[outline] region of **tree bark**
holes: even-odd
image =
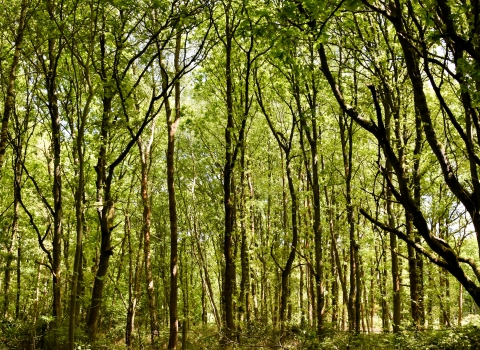
[[[175,112],[173,117],[167,93],[165,96],[165,107],[168,132],[167,155],[167,181],[169,208],[170,226],[170,294],[169,307],[170,313],[169,317],[170,331],[168,349],[176,349],[178,334],[178,313],[177,309],[178,289],[178,234],[177,213],[175,193],[175,136],[180,120],[180,81],[178,76],[174,82],[175,98]],[[176,76],[180,71],[180,65],[181,33],[177,27],[175,46],[174,66]],[[168,80],[166,76],[166,70],[162,68],[162,82],[164,91],[166,91]]]
[[[78,170],[77,178],[78,180],[75,196],[76,233],[76,241],[74,262],[71,286],[69,317],[69,349],[73,350],[75,346],[74,343],[74,336],[75,332],[77,307],[76,306],[78,296],[78,286],[79,276],[81,272],[82,249],[84,222],[83,202],[84,194],[84,157],[83,140],[84,134],[85,118],[81,118],[81,123],[78,127],[78,132],[76,140],[76,154]]]
[[[227,112],[227,125],[225,129],[225,141],[226,153],[225,157],[223,189],[224,193],[225,225],[224,242],[224,251],[225,265],[223,294],[223,299],[226,327],[225,332],[226,336],[229,340],[233,340],[235,331],[233,307],[234,281],[234,263],[232,251],[233,239],[232,237],[234,228],[234,205],[231,190],[231,185],[234,163],[232,151],[232,129],[234,128],[233,115],[233,94],[232,87],[231,64],[232,36],[230,31],[229,15],[227,11],[226,18],[227,23],[226,50],[226,90]]]
[[[414,157],[413,176],[413,181],[414,201],[419,208],[421,204],[421,181],[420,162],[422,149],[423,137],[422,123],[420,118],[416,112],[415,117],[415,130],[416,134],[415,139]],[[417,284],[415,290],[416,294],[414,299],[417,303],[417,327],[424,328],[425,324],[424,286],[423,257],[419,252],[416,252],[415,257],[416,279]],[[421,243],[421,237],[418,232],[414,234],[414,239],[417,245]]]
[[[356,284],[356,277],[358,264],[355,253],[357,244],[355,238],[355,224],[351,191],[352,173],[353,142],[352,135],[353,121],[348,122],[345,118],[344,113],[339,118],[340,136],[341,140],[346,192],[345,191],[346,200],[347,220],[349,228],[349,282],[350,286],[348,294],[348,299],[347,308],[349,321],[348,325],[350,331],[356,330],[356,310],[356,290],[358,286]]]
[[[324,320],[323,316],[325,303],[324,294],[324,285],[323,276],[324,272],[322,238],[321,214],[320,199],[319,166],[319,158],[317,144],[320,140],[319,130],[317,124],[317,91],[315,75],[313,43],[309,43],[310,49],[310,67],[311,81],[309,82],[311,86],[311,92],[309,92],[309,106],[311,122],[311,128],[308,127],[306,121],[301,105],[300,98],[300,89],[299,85],[296,81],[292,82],[298,111],[300,115],[301,130],[307,137],[310,148],[310,162],[308,162],[303,145],[302,134],[301,136],[302,148],[304,152],[304,159],[307,171],[307,177],[312,189],[313,197],[313,209],[314,215],[313,222],[315,261],[316,300],[317,334],[319,337],[323,332],[323,328]]]
[[[279,317],[280,319],[282,334],[284,333],[288,298],[289,294],[289,279],[295,257],[298,240],[298,227],[297,222],[298,202],[291,171],[291,159],[288,153],[286,155],[286,173],[289,191],[291,199],[291,222],[292,238],[287,261],[281,273],[281,292]]]
[[[241,170],[240,179],[240,188],[241,186],[240,195],[240,220],[241,242],[240,252],[241,266],[241,273],[240,290],[238,308],[238,329],[239,333],[238,336],[240,342],[240,334],[242,331],[245,315],[245,314],[249,312],[250,282],[249,277],[250,277],[249,258],[247,249],[248,243],[246,223],[247,219],[246,198],[245,190],[246,186],[245,176],[246,177],[245,153],[246,151],[244,146],[241,150],[240,165]]]
[[[15,97],[15,89],[16,75],[22,47],[25,29],[27,24],[27,16],[28,0],[22,0],[18,22],[17,32],[15,36],[12,62],[9,69],[9,74],[6,89],[6,97],[4,103],[4,107],[0,135],[0,177],[1,179],[7,144],[8,134],[8,125],[13,109],[14,111]]]
[[[52,263],[53,297],[53,309],[52,314],[55,318],[56,325],[60,325],[62,318],[62,309],[61,276],[60,268],[61,260],[61,247],[62,225],[63,208],[62,207],[62,180],[61,157],[61,122],[58,104],[57,87],[57,63],[62,51],[62,46],[53,39],[48,39],[48,46],[49,67],[44,73],[47,92],[48,108],[51,120],[53,160],[53,187],[52,191],[53,197],[53,220],[52,243]],[[51,22],[55,21],[53,4],[48,3]]]
[[[107,175],[107,156],[106,152],[108,143],[111,123],[111,108],[113,96],[105,87],[103,101],[103,108],[101,129],[100,133],[101,141],[99,152],[98,161],[95,169],[97,173],[96,187],[97,193],[97,202],[102,204],[96,209],[100,224],[101,240],[99,262],[92,291],[91,304],[88,314],[86,326],[92,341],[96,336],[99,314],[103,296],[104,279],[108,270],[110,256],[113,255],[111,244],[111,231],[113,230],[114,210],[114,202],[111,196],[111,186],[112,176]],[[105,45],[103,38],[101,43]],[[111,174],[114,169],[110,169]],[[106,72],[104,77],[106,80]]]
[[[157,305],[153,278],[151,258],[151,241],[150,237],[151,225],[151,209],[148,185],[148,178],[151,150],[154,138],[155,124],[153,120],[151,127],[150,137],[145,144],[140,138],[137,142],[141,160],[141,195],[143,206],[143,222],[142,226],[143,240],[144,242],[143,247],[145,271],[145,276],[148,305],[148,310],[150,321],[150,333],[151,347],[156,349],[156,339],[158,336],[159,330],[157,316]]]
[[[225,318],[225,329],[226,343],[235,339],[235,331],[234,302],[233,298],[235,290],[235,271],[234,252],[232,249],[234,242],[233,238],[235,213],[235,200],[233,190],[234,169],[239,148],[243,147],[246,121],[243,117],[236,142],[233,136],[235,127],[234,119],[232,61],[232,46],[236,28],[233,22],[234,18],[230,12],[232,9],[232,4],[229,0],[224,6],[225,14],[225,37],[222,39],[225,47],[225,68],[226,90],[227,124],[225,128],[225,161],[223,171],[224,208],[225,212],[224,229],[224,240],[223,249],[225,264],[222,301]]]
[[[132,348],[134,326],[135,320],[136,308],[140,295],[140,282],[142,277],[143,263],[141,259],[141,254],[143,243],[143,239],[144,235],[141,235],[138,243],[138,247],[135,258],[133,258],[134,252],[131,240],[131,230],[130,217],[128,212],[125,212],[125,232],[128,243],[129,255],[129,277],[128,300],[125,335],[125,342],[128,349]]]

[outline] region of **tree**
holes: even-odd
[[[28,0],[22,0],[20,7],[20,13],[18,17],[18,24],[13,42],[13,51],[14,49],[12,60],[8,72],[8,76],[6,92],[4,103],[4,108],[2,118],[2,122],[0,138],[0,177],[4,161],[7,144],[7,134],[10,117],[14,109],[14,100],[16,77],[18,67],[20,59],[21,49],[23,43],[25,30],[27,25],[29,15],[27,12],[29,5]]]
[[[468,276],[461,264],[466,264],[472,269],[478,279],[478,273],[476,263],[471,259],[460,256],[449,246],[432,234],[422,211],[415,201],[406,181],[406,173],[399,156],[395,151],[386,134],[385,125],[376,88],[371,85],[372,99],[376,113],[377,119],[376,123],[361,116],[356,109],[347,104],[332,75],[329,66],[324,44],[320,44],[319,50],[323,72],[329,84],[336,99],[343,110],[366,130],[376,137],[387,160],[392,166],[398,185],[388,180],[388,168],[381,167],[384,176],[393,195],[412,216],[413,223],[433,253],[413,241],[401,231],[389,225],[379,222],[366,212],[362,211],[363,215],[383,229],[396,235],[411,245],[431,261],[448,270],[469,292],[475,301],[480,303],[478,284]],[[471,193],[459,180],[455,174],[452,165],[437,136],[432,119],[423,84],[421,72],[419,66],[419,53],[425,65],[425,73],[433,87],[439,105],[445,112],[458,133],[463,136],[465,148],[469,152],[471,165],[475,163],[475,154],[466,135],[446,103],[442,93],[435,80],[429,68],[429,56],[426,45],[424,31],[417,16],[413,15],[413,5],[409,2],[407,9],[409,16],[414,16],[413,27],[405,22],[398,0],[387,9],[381,9],[369,4],[367,6],[378,12],[391,22],[397,33],[405,59],[408,75],[413,87],[415,104],[422,121],[423,131],[431,150],[434,154],[441,169],[446,183],[452,192],[464,206],[469,213],[475,226],[476,210],[472,204],[475,200],[475,187]],[[438,11],[443,25],[452,29],[450,15],[452,9],[443,2],[438,2]],[[471,97],[467,90],[466,94],[462,96],[462,103],[467,103],[466,115],[469,116],[476,111],[470,108]],[[451,40],[463,49],[465,42],[454,29]],[[418,51],[409,42],[413,35],[419,35],[421,47]],[[472,59],[476,59],[473,47],[467,46],[467,52],[473,54]],[[475,167],[471,167],[472,175],[476,172]],[[415,28],[419,32],[412,32]]]
[[[418,330],[425,333],[407,342],[443,342],[445,333],[454,348],[472,347],[473,328],[435,331],[473,320],[479,308],[478,171],[478,27],[476,3],[433,2],[309,1],[163,1],[15,1],[2,8],[0,46],[1,110],[6,121],[0,142],[0,257],[1,310],[0,341],[8,348],[66,348],[87,347],[167,348],[210,348],[216,341],[220,347],[327,346],[349,339],[349,347],[372,342],[379,348],[404,345],[406,337],[369,336],[362,333]]]

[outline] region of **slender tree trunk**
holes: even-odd
[[[208,298],[212,309],[217,327],[221,329],[222,325],[222,321],[215,302],[210,276],[208,270],[207,264],[206,264],[199,236],[199,233],[197,221],[197,214],[195,193],[196,177],[196,166],[194,161],[193,168],[193,179],[192,192],[193,214],[193,232],[195,241],[196,251],[198,255],[198,260],[200,275],[202,282],[202,289]],[[207,323],[206,314],[206,308],[204,309],[205,315],[204,323]],[[193,160],[195,158],[192,156]]]
[[[246,200],[246,196],[245,191],[246,183],[245,179],[246,175],[245,154],[245,147],[242,147],[241,151],[240,166],[241,170],[240,179],[240,198],[239,202],[240,208],[240,220],[241,242],[241,274],[240,289],[238,311],[238,337],[240,342],[240,334],[242,331],[245,315],[248,311],[248,304],[250,285],[249,276],[250,278],[249,263],[249,258],[247,249],[248,243],[246,224],[247,219]]]
[[[250,285],[251,285],[251,291],[253,307],[253,316],[254,320],[258,320],[259,318],[259,311],[257,291],[258,289],[258,282],[257,275],[253,269],[252,267],[251,272],[250,280],[253,281]],[[252,318],[251,313],[248,308],[247,311],[247,322],[251,322]]]
[[[355,238],[355,225],[352,198],[351,190],[352,170],[352,165],[353,145],[352,134],[353,120],[349,123],[345,119],[345,115],[342,114],[339,118],[339,122],[343,159],[345,175],[347,220],[349,227],[349,264],[350,268],[349,273],[350,285],[347,308],[349,321],[348,326],[351,331],[356,329],[356,286],[357,261],[355,257],[356,246],[357,244]]]
[[[347,307],[348,309],[348,295],[346,291],[343,298],[344,300],[342,311],[342,331],[346,331],[347,329],[347,318],[346,311],[348,312]],[[347,266],[347,260],[348,258],[346,253],[345,252],[345,248],[343,248],[342,253],[343,257],[343,261],[345,265],[345,267]],[[347,275],[347,268],[345,268],[343,270],[343,278],[344,284],[346,287]]]
[[[167,183],[169,195],[170,234],[170,299],[169,303],[170,315],[169,322],[170,326],[169,349],[175,349],[177,345],[178,329],[177,303],[178,293],[178,239],[177,218],[175,194],[174,176],[175,172],[174,153],[175,155],[175,132],[178,125],[179,109],[179,104],[176,103],[178,117],[176,117],[176,122],[172,123],[169,120],[168,131],[167,162]],[[176,93],[180,93],[180,88],[176,89]]]
[[[422,123],[420,118],[416,113],[415,118],[415,128],[416,132],[414,154],[413,179],[414,199],[417,206],[420,207],[421,203],[421,183],[420,160],[422,150],[423,136]],[[422,255],[418,252],[416,252],[415,260],[416,274],[416,280],[417,284],[415,289],[416,293],[417,311],[417,327],[424,328],[425,324],[424,288],[423,259]],[[421,237],[418,232],[414,234],[414,239],[417,244],[421,243]]]
[[[9,318],[10,292],[11,276],[12,266],[12,262],[14,258],[13,251],[14,244],[16,235],[15,236],[15,231],[12,230],[12,235],[9,243],[8,244],[7,254],[6,261],[4,279],[3,284],[4,282],[4,293],[3,314],[5,318]],[[15,216],[14,220],[13,224],[15,224]]]
[[[133,250],[131,239],[131,232],[130,215],[127,211],[125,214],[125,232],[128,243],[129,255],[129,275],[128,298],[128,304],[126,321],[125,338],[126,345],[128,349],[132,349],[132,345],[135,320],[136,308],[140,295],[140,284],[143,267],[143,263],[140,259],[143,245],[143,239],[144,235],[140,235],[140,237],[136,254]]]
[[[400,278],[398,258],[397,249],[397,238],[395,234],[391,233],[389,234],[390,240],[391,264],[392,281],[393,303],[393,333],[399,332],[400,328],[401,307],[400,292]],[[386,190],[387,202],[387,208],[388,222],[390,227],[395,227],[395,221],[393,209],[392,194],[388,186]],[[387,172],[388,170],[388,164],[387,166]]]
[[[300,271],[300,275],[299,290],[298,296],[299,300],[300,314],[300,326],[304,326],[306,322],[305,316],[304,297],[304,290],[305,286],[304,279],[304,271],[303,266],[299,266]]]
[[[255,272],[253,267],[250,268],[250,263],[248,262],[249,271],[250,277],[248,281],[247,286],[251,286],[251,296],[253,300],[254,316],[256,320],[258,317],[258,312],[257,289],[257,281]],[[247,175],[247,178],[249,187],[250,199],[251,203],[250,208],[250,231],[251,237],[255,237],[255,224],[254,189],[252,177],[250,171]],[[247,323],[251,321],[250,295],[248,293],[245,298],[246,308],[246,317]],[[249,258],[248,254],[245,255]]]
[[[361,270],[359,255],[359,245],[355,243],[354,252],[354,256],[356,267],[357,267],[355,276],[356,282],[355,280],[356,285],[355,302],[355,331],[358,335],[360,332],[360,322],[362,322],[362,329],[364,330],[362,311],[362,307],[361,298],[362,298],[361,291],[362,290],[361,277],[360,268]]]
[[[187,243],[186,238],[183,242],[183,256],[180,260],[184,262],[179,269],[182,271],[183,283],[183,310],[182,333],[182,350],[187,350],[189,325],[189,280],[188,269],[184,266],[189,266],[190,262],[186,254],[186,247]]]
[[[70,350],[74,350],[74,337],[76,325],[78,321],[79,307],[78,299],[80,298],[79,287],[79,282],[82,282],[83,276],[83,263],[82,259],[83,245],[83,238],[84,230],[86,225],[84,213],[85,189],[84,158],[84,139],[86,119],[90,110],[90,105],[93,99],[94,93],[93,87],[91,82],[88,68],[86,68],[85,77],[88,88],[88,95],[83,110],[77,119],[77,134],[74,140],[74,150],[73,155],[77,169],[77,186],[75,190],[75,206],[76,228],[76,240],[73,271],[72,275],[69,314],[69,333],[68,337]],[[74,132],[72,122],[72,134]]]
[[[367,292],[367,282],[365,279],[365,274],[362,266],[362,275],[363,293],[362,295],[363,299],[362,312],[362,316],[365,320],[367,332],[371,334],[372,328],[372,324],[370,321],[370,317],[369,300],[368,302],[369,295]]]
[[[316,323],[317,317],[316,312],[317,308],[316,305],[315,286],[314,267],[310,266],[308,268],[309,274],[308,272],[309,280],[309,284],[311,300],[310,299],[311,307],[311,323],[312,327],[314,327]],[[311,254],[311,258],[313,258],[312,256]]]
[[[392,283],[393,299],[393,332],[397,333],[400,329],[400,309],[401,305],[400,300],[400,281],[398,261],[397,248],[397,238],[395,234],[391,233],[389,234],[390,240],[391,262]],[[387,191],[387,211],[389,226],[391,227],[395,227],[395,222],[394,218],[392,196],[391,192],[387,186],[386,193]]]
[[[81,271],[83,232],[84,225],[83,210],[84,182],[84,157],[82,143],[83,145],[83,140],[84,120],[83,120],[78,133],[76,142],[77,142],[78,172],[78,182],[75,197],[76,230],[76,242],[71,291],[70,297],[69,320],[69,349],[73,350],[75,346],[74,343],[74,338],[76,322],[76,312],[77,308],[76,306],[78,295],[78,287],[79,275]]]
[[[307,301],[307,312],[308,326],[312,327],[313,323],[313,305],[312,301],[313,297],[311,294],[311,292],[310,269],[308,265],[305,271],[305,281],[306,285]]]
[[[34,299],[34,305],[33,324],[34,328],[32,334],[32,339],[33,349],[37,348],[36,347],[37,338],[36,334],[37,328],[37,320],[39,312],[39,306],[40,278],[41,274],[40,273],[40,269],[41,265],[39,264],[38,263],[36,274],[35,288]],[[43,263],[44,256],[42,254],[41,263]]]
[[[407,247],[408,255],[409,271],[410,289],[409,287],[410,295],[410,301],[411,315],[414,325],[418,328],[419,318],[419,312],[418,307],[419,303],[417,286],[418,288],[418,278],[417,273],[418,269],[417,264],[417,258],[415,254],[414,248],[409,244]],[[406,234],[414,241],[414,237],[412,221],[410,215],[406,212]]]
[[[1,127],[0,138],[0,179],[2,176],[2,172],[7,144],[8,123],[13,110],[14,110],[15,98],[15,89],[16,75],[21,52],[24,34],[27,23],[27,16],[28,0],[22,0],[18,22],[17,32],[15,38],[12,62],[9,69],[9,74],[6,89],[6,97],[4,103],[4,108]]]
[[[18,319],[19,315],[20,294],[21,258],[21,243],[19,233],[19,223],[20,189],[22,170],[21,163],[22,151],[21,136],[17,135],[16,139],[14,165],[13,163],[14,171],[14,195],[13,210],[12,231],[12,235],[9,244],[6,262],[4,286],[4,317],[8,318],[9,300],[9,295],[11,272],[12,269],[11,264],[13,260],[13,248],[16,243],[17,247],[17,262],[16,266],[17,282],[16,291],[15,314],[15,318]]]
[[[257,99],[271,131],[276,140],[281,151],[282,161],[282,169],[283,167],[283,154],[285,157],[285,172],[287,180],[291,203],[291,228],[292,236],[291,244],[288,246],[289,250],[288,257],[285,266],[282,268],[278,266],[281,271],[281,288],[280,305],[279,320],[281,324],[281,332],[284,336],[286,315],[289,292],[289,279],[296,253],[298,241],[298,224],[297,220],[298,208],[298,202],[292,174],[292,159],[291,155],[292,147],[292,140],[297,122],[295,113],[292,113],[292,120],[289,134],[287,137],[276,130],[266,109],[263,101],[261,89],[257,80]],[[284,191],[284,211],[283,224],[284,232],[286,232],[287,220],[286,203],[285,188]],[[285,187],[285,180],[283,180],[283,187]],[[273,253],[273,245],[272,250]]]
[[[460,283],[459,285],[458,304],[458,325],[459,327],[462,325],[463,307],[463,287]]]
[[[232,191],[233,172],[234,168],[236,155],[233,137],[234,122],[233,107],[233,82],[231,61],[234,30],[230,11],[232,2],[228,2],[225,6],[225,66],[226,90],[227,124],[225,130],[225,161],[223,173],[224,207],[225,212],[224,233],[224,241],[223,248],[224,252],[225,266],[223,282],[223,294],[222,299],[225,318],[225,333],[227,342],[235,339],[234,306],[233,300],[235,289],[235,274],[234,255],[232,249],[233,245],[234,219],[234,198]],[[242,140],[241,135],[238,139]]]
[[[375,292],[374,294],[375,286],[375,280],[374,276],[376,275],[375,270],[372,263],[371,268],[371,272],[370,293],[369,299],[370,301],[370,312],[369,316],[370,318],[370,322],[372,333],[374,330],[374,326],[375,306]]]
[[[378,259],[382,266],[379,272],[380,278],[380,286],[382,310],[382,328],[384,332],[390,332],[390,321],[388,301],[387,284],[388,275],[387,268],[387,250],[385,240],[386,242],[386,236],[384,240],[383,238],[380,247],[381,249],[380,256]],[[377,210],[377,216],[378,214],[378,208]]]
[[[319,166],[319,156],[317,147],[317,143],[321,141],[317,124],[317,115],[316,111],[317,105],[317,91],[314,70],[314,53],[313,44],[310,42],[310,55],[311,59],[310,63],[311,67],[312,75],[311,83],[313,92],[310,106],[312,122],[311,135],[307,134],[310,146],[311,156],[311,167],[312,177],[311,181],[313,196],[314,220],[313,225],[315,249],[315,268],[316,272],[315,277],[316,282],[317,306],[317,334],[320,336],[323,332],[324,320],[323,316],[325,303],[324,292],[324,283],[323,279],[324,271],[322,239],[323,233],[321,222],[320,191]]]
[[[288,153],[286,156],[286,175],[290,194],[291,204],[292,241],[287,261],[281,273],[281,293],[280,312],[279,312],[282,334],[284,333],[285,329],[286,314],[289,292],[289,279],[295,257],[298,240],[298,226],[297,222],[298,204],[297,195],[295,190],[291,168],[291,159]]]
[[[15,313],[15,318],[18,320],[20,317],[20,306],[21,284],[21,262],[22,254],[21,256],[22,248],[21,250],[22,244],[22,243],[20,235],[18,233],[17,238],[18,244],[17,248],[17,252],[16,281],[17,282],[16,289]],[[17,225],[17,229],[18,231],[18,227]]]
[[[451,318],[451,312],[450,291],[450,284],[448,272],[445,270],[441,270],[444,274],[445,280],[445,298],[444,300],[446,305],[445,308],[446,309],[444,319],[444,324],[449,327],[453,326],[452,325]]]
[[[239,145],[241,154],[241,185],[240,213],[241,219],[241,273],[239,313],[239,327],[241,327],[244,321],[245,314],[247,314],[247,322],[250,318],[250,267],[248,251],[248,239],[246,226],[247,222],[247,218],[246,197],[245,193],[246,187],[245,178],[248,177],[248,183],[250,191],[250,196],[253,200],[253,187],[250,175],[246,175],[245,153],[246,151],[246,141],[244,136]],[[243,134],[244,125],[249,115],[249,111],[251,106],[250,93],[250,77],[252,66],[251,52],[253,51],[254,39],[252,34],[249,39],[249,44],[248,49],[244,50],[246,54],[245,71],[244,88],[242,125],[241,132]],[[251,212],[251,229],[253,238],[254,226],[254,222],[253,203],[250,208]],[[247,17],[252,27],[252,24],[247,12]]]
[[[178,313],[177,309],[178,289],[178,234],[177,213],[175,193],[175,136],[180,120],[180,81],[178,76],[174,83],[175,97],[174,107],[175,111],[173,117],[169,101],[168,94],[165,95],[165,107],[168,132],[167,155],[167,182],[169,206],[170,226],[170,284],[169,317],[170,331],[168,349],[176,349],[177,345],[178,331]],[[175,73],[179,75],[180,69],[181,31],[177,28],[175,48],[174,65]],[[164,92],[167,87],[166,70],[162,69]]]
[[[54,206],[53,204],[54,216],[52,242],[52,254],[53,294],[53,315],[58,326],[62,321],[61,279],[60,265],[61,263],[61,247],[62,225],[63,208],[62,207],[62,179],[60,138],[61,132],[60,114],[58,108],[58,101],[56,83],[56,74],[52,70],[47,75],[47,87],[49,106],[49,110],[51,118],[52,139],[53,159],[53,196]],[[50,51],[50,58],[52,62],[55,58],[53,51],[54,43],[49,41]]]
[[[192,226],[196,249],[192,249],[197,259],[199,267],[200,276],[202,284],[202,321],[205,325],[208,321],[207,319],[206,296],[210,303],[216,324],[219,330],[222,325],[220,315],[216,306],[212,288],[212,286],[207,266],[204,257],[199,236],[197,220],[197,213],[195,192],[196,188],[196,167],[194,155],[192,153],[193,165],[193,183],[191,193],[191,198],[193,205],[193,228]]]
[[[197,231],[195,223],[194,227],[195,237],[197,250],[199,258],[200,272],[202,278],[205,285],[208,298],[210,302],[216,323],[217,327],[221,328],[221,319],[220,314],[216,305],[213,292],[213,288],[207,266],[205,261]],[[203,275],[202,273],[203,270]]]
[[[150,321],[150,331],[151,347],[156,349],[156,339],[159,333],[157,315],[157,305],[154,284],[151,259],[151,241],[150,237],[151,225],[151,212],[150,199],[148,187],[148,175],[149,171],[150,155],[154,137],[155,124],[153,120],[149,140],[144,144],[140,138],[137,142],[139,149],[141,161],[141,194],[143,206],[143,221],[142,230],[144,243],[143,247],[145,270],[147,296],[148,304],[148,310]]]
[[[207,324],[207,316],[206,297],[206,288],[202,273],[200,268],[200,270],[202,283],[201,282],[202,290],[201,298],[202,310],[202,324],[205,325]]]
[[[342,324],[344,324],[344,318],[343,313],[345,308],[348,304],[348,294],[347,290],[345,274],[346,274],[346,269],[343,269],[339,251],[337,245],[337,238],[335,235],[335,216],[334,209],[335,201],[334,203],[335,194],[332,188],[332,193],[333,194],[329,195],[327,187],[324,188],[326,204],[328,209],[329,225],[331,240],[332,249],[334,264],[332,264],[332,271],[333,276],[337,276],[340,281],[340,286],[342,290],[343,305],[342,312]],[[338,282],[334,282],[337,286],[338,286]],[[342,325],[342,330],[344,329],[344,326]],[[334,266],[336,270],[333,270]]]
[[[333,241],[330,246],[330,252],[331,260],[330,258],[331,270],[331,275],[333,278],[331,285],[332,304],[331,319],[332,327],[335,331],[338,327],[338,304],[339,292],[338,279],[336,261],[335,256],[335,252],[333,248]]]
[[[431,290],[428,296],[426,308],[426,313],[427,329],[433,329],[433,293]],[[433,275],[432,277],[434,267],[432,265],[428,264],[427,265],[427,289],[434,290],[433,279]]]
[[[102,121],[100,135],[103,141],[100,146],[98,160],[95,169],[97,173],[96,187],[97,193],[97,202],[102,204],[97,209],[100,226],[101,237],[100,254],[98,267],[96,274],[92,291],[91,303],[88,314],[86,326],[88,332],[91,340],[95,339],[97,330],[100,308],[102,303],[105,278],[108,270],[110,257],[113,253],[111,245],[111,231],[113,230],[114,210],[114,203],[111,197],[111,186],[112,176],[107,175],[107,156],[106,152],[108,143],[111,124],[111,108],[113,96],[106,87],[104,91]],[[102,45],[105,45],[103,37]],[[106,73],[104,73],[104,79],[106,79]]]

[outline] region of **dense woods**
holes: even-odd
[[[408,349],[422,346],[409,340],[443,343],[435,332],[452,329],[449,342],[463,348],[474,341],[467,328],[480,326],[480,87],[480,1],[411,0],[283,0],[0,0],[0,110],[2,119],[0,141],[0,349],[179,349],[263,347],[268,348],[338,348],[370,339],[384,339]]]

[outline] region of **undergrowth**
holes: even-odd
[[[223,334],[218,332],[216,326],[195,326],[188,331],[186,341],[182,340],[182,332],[179,333],[178,346],[180,350],[185,343],[187,349],[197,350],[234,349],[278,349],[353,350],[357,349],[388,350],[394,349],[403,350],[415,350],[419,349],[432,350],[480,350],[480,327],[475,324],[454,328],[418,332],[414,331],[403,331],[397,334],[387,333],[356,334],[352,332],[343,332],[327,329],[321,340],[311,328],[290,327],[283,334],[262,323],[254,323],[243,329],[240,336],[234,342],[226,342]],[[52,344],[55,338],[57,346],[61,344],[66,345],[68,329],[64,326],[54,332],[46,328],[46,322],[34,328],[31,324],[19,322],[5,322],[0,323],[0,350],[13,349],[29,349],[44,350],[53,349]],[[89,343],[85,334],[79,331],[76,337],[76,350],[126,349],[121,334],[102,333],[94,344]],[[137,333],[132,349],[151,349],[148,336]],[[161,332],[159,339],[160,348],[165,348],[168,340],[168,332]]]

